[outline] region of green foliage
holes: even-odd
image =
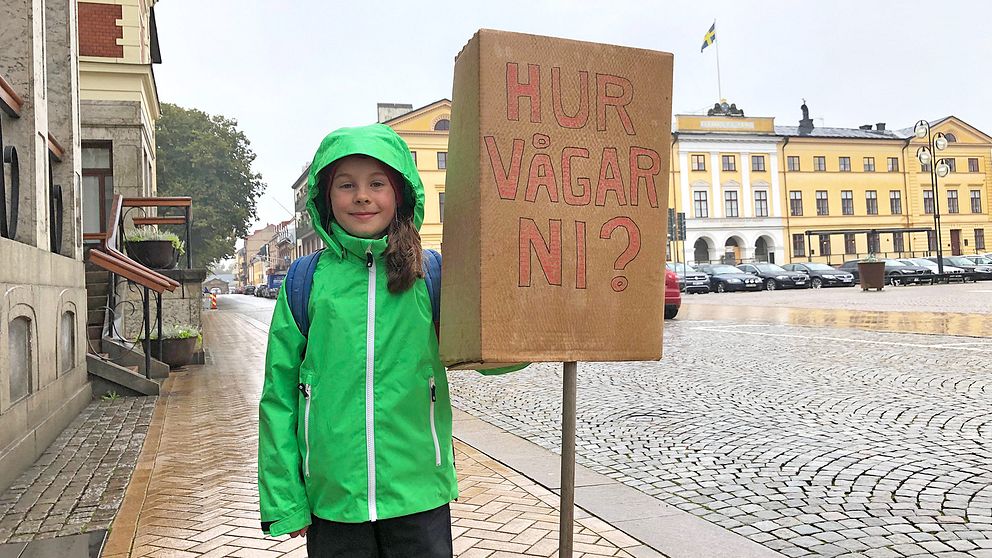
[[[187,324],[178,324],[171,326],[164,326],[162,332],[162,339],[184,339],[196,337],[201,340],[202,336],[201,331],[195,326]],[[158,336],[156,328],[152,328],[150,339],[157,339]],[[139,339],[144,339],[142,335]]]
[[[861,260],[862,262],[869,263],[875,263],[879,261],[875,253],[869,253],[867,257]]]
[[[122,396],[117,393],[118,392],[113,391],[109,391],[101,397],[102,400],[109,401],[119,400]]]
[[[156,226],[131,229],[126,232],[125,237],[125,242],[138,242],[148,240],[166,240],[171,242],[173,246],[178,252],[181,255],[185,254],[185,244],[177,234],[159,230]]]
[[[233,255],[236,240],[247,235],[256,214],[256,202],[264,189],[261,175],[252,171],[251,166],[256,157],[246,136],[237,127],[237,121],[218,115],[209,115],[197,109],[188,109],[163,102],[161,118],[156,125],[158,196],[190,196],[193,200],[191,242],[194,267],[207,267],[212,263]],[[160,210],[160,215],[168,212]]]

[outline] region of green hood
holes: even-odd
[[[319,173],[328,166],[346,156],[359,154],[373,157],[397,171],[404,179],[404,203],[414,206],[413,218],[415,227],[419,230],[424,219],[424,188],[407,144],[391,127],[381,124],[338,129],[327,135],[320,144],[309,169],[307,209],[315,229],[326,245],[339,254],[342,246],[335,239],[335,232],[330,225],[333,220],[332,212],[328,206],[325,188],[317,185]]]

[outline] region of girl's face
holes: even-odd
[[[351,235],[361,238],[377,238],[383,235],[396,214],[396,197],[383,164],[371,157],[349,156],[338,161],[328,191],[328,197],[333,215],[338,224]]]

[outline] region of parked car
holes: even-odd
[[[710,292],[709,281],[707,275],[684,263],[666,263],[666,269],[676,273],[681,291],[689,293],[706,293]]]
[[[248,295],[254,295],[255,293],[255,286],[253,285],[246,285],[243,290],[243,294]]]
[[[907,258],[896,260],[909,265],[916,265],[926,267],[934,274],[938,274],[939,270],[937,263],[925,258]],[[971,278],[971,274],[966,272],[961,268],[945,264],[944,267],[944,273],[948,275],[948,280],[956,280],[965,281]]]
[[[739,264],[737,267],[743,271],[761,277],[764,281],[764,286],[766,290],[773,291],[779,288],[807,288],[810,284],[810,277],[804,273],[797,271],[789,271],[775,264],[769,263],[758,263],[754,264]]]
[[[721,264],[703,264],[697,266],[697,269],[708,275],[709,281],[710,289],[717,292],[738,291],[756,291],[761,289],[763,283],[762,279],[756,276],[745,272],[733,266]]]
[[[217,287],[215,287],[210,289],[210,293],[216,295],[222,294],[221,293],[221,289]]]
[[[257,286],[254,293],[256,297],[267,297],[268,289],[267,285],[262,284]]]
[[[973,255],[969,256],[962,256],[978,265],[992,265],[992,257],[983,256],[979,255]]]
[[[970,273],[975,280],[983,280],[992,279],[992,265],[983,265],[977,264],[970,260],[962,256],[943,256],[944,265],[951,265],[963,269],[966,273]],[[929,260],[936,262],[937,257],[930,257]]]
[[[883,259],[878,261],[885,263],[885,282],[893,286],[923,283],[932,284],[934,280],[934,275],[929,268],[921,266],[907,265],[896,260],[888,259]],[[855,279],[859,279],[858,264],[860,260],[851,260],[843,264],[840,269],[852,273]]]
[[[679,312],[681,304],[681,295],[679,287],[677,274],[670,270],[665,269],[665,302],[664,319],[674,319]]]
[[[795,263],[783,265],[783,268],[790,271],[796,271],[806,273],[810,278],[810,287],[816,289],[823,287],[836,286],[854,286],[856,282],[853,274],[822,263],[807,262],[805,263]]]

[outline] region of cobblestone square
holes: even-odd
[[[583,363],[579,364],[577,446],[579,463],[789,556],[992,556],[992,341],[970,337],[873,332],[847,329],[688,319],[666,323],[663,361],[652,363]],[[537,364],[524,372],[493,378],[452,372],[454,406],[557,452],[560,448],[561,365]],[[709,295],[715,300],[738,295]],[[753,293],[753,299],[776,293]]]

